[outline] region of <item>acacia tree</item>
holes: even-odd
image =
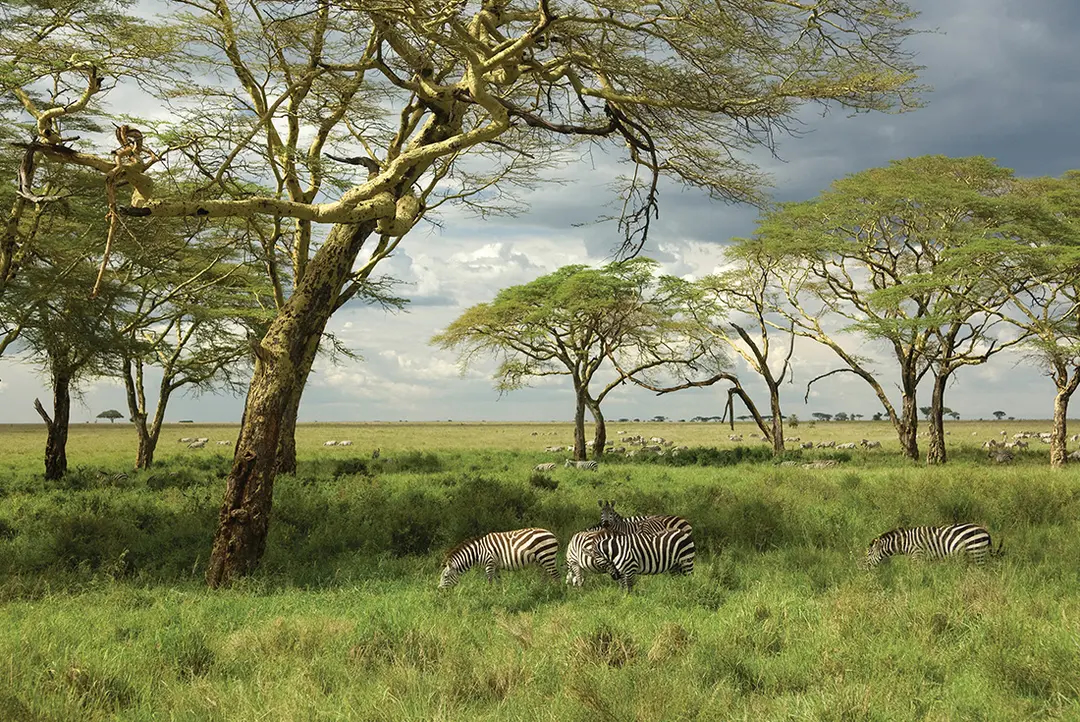
[[[534,379],[552,376],[569,376],[575,393],[575,459],[586,458],[584,421],[587,408],[595,420],[594,455],[600,459],[606,444],[606,423],[600,407],[606,396],[631,376],[649,376],[682,367],[708,372],[723,364],[725,359],[709,351],[693,324],[679,318],[682,300],[675,281],[655,276],[656,262],[640,258],[592,269],[578,265],[567,266],[527,284],[502,290],[492,302],[473,306],[431,340],[434,345],[458,352],[463,370],[480,358],[494,355],[500,362],[493,377],[501,393],[523,387]],[[613,379],[595,391],[591,387],[600,372],[617,369]]]
[[[980,363],[1015,343],[1015,339],[1000,343],[990,338],[998,321],[982,309],[1001,304],[1004,295],[997,285],[969,275],[958,278],[949,255],[953,250],[989,242],[1005,229],[1002,194],[1012,180],[1011,172],[982,157],[957,159],[930,156],[891,162],[889,166],[857,173],[838,181],[812,201],[782,205],[761,221],[756,238],[739,242],[745,250],[776,259],[786,271],[781,284],[785,302],[777,309],[787,317],[795,332],[831,348],[845,366],[812,379],[807,386],[836,373],[853,372],[870,385],[896,429],[904,456],[917,460],[917,386],[928,373],[935,380],[928,417],[931,432],[927,462],[944,463],[943,402],[948,379],[961,366]],[[869,359],[860,356],[843,333],[872,342],[884,342],[894,358],[902,398],[899,410],[893,405]]]
[[[768,391],[770,413],[766,419],[759,411],[751,398],[737,381],[730,389],[728,408],[734,421],[733,397],[737,395],[743,400],[759,428],[772,445],[775,455],[784,452],[783,419],[780,401],[780,385],[790,377],[795,335],[774,310],[780,302],[776,297],[776,280],[781,270],[775,258],[756,254],[752,249],[740,248],[727,254],[734,267],[723,273],[707,276],[694,283],[686,284],[688,312],[705,332],[742,357],[752,371],[762,378]],[[787,334],[787,344],[778,344],[779,334]],[[737,321],[731,318],[738,313]]]
[[[269,302],[268,289],[236,257],[228,235],[197,229],[184,233],[154,224],[157,237],[173,232],[167,253],[150,258],[143,254],[128,255],[132,267],[124,278],[133,299],[110,319],[118,363],[109,371],[123,380],[130,414],[139,438],[135,469],[150,468],[168,405],[173,394],[184,389],[200,392],[223,388],[238,394],[243,388],[251,356],[246,338],[269,318],[263,302]],[[154,406],[149,405],[145,380],[148,367],[156,367],[160,376]],[[160,244],[155,248],[159,253],[166,249]]]
[[[71,398],[81,381],[101,374],[110,351],[107,319],[121,301],[116,294],[117,288],[106,284],[95,299],[86,299],[84,286],[47,286],[48,293],[30,289],[38,278],[45,280],[51,263],[25,270],[5,294],[0,311],[8,304],[23,299],[33,299],[33,311],[26,316],[16,346],[23,359],[43,367],[52,389],[52,411],[51,415],[37,398],[33,406],[48,427],[44,461],[46,480],[60,479],[67,471],[66,447],[70,420]],[[97,270],[78,259],[72,263],[81,267],[69,278],[92,284]]]
[[[805,102],[830,102],[865,111],[913,107],[915,67],[901,46],[914,13],[897,0],[849,0],[802,4],[779,0],[752,0],[734,5],[582,2],[564,5],[547,0],[447,5],[398,0],[381,3],[294,3],[278,7],[253,1],[210,0],[186,3],[187,78],[226,78],[204,96],[225,100],[229,113],[207,114],[201,104],[195,120],[163,136],[161,143],[183,152],[206,183],[202,193],[178,195],[147,171],[154,161],[137,135],[123,136],[117,154],[65,145],[57,126],[80,107],[21,104],[37,123],[38,138],[26,148],[50,161],[93,167],[105,176],[109,199],[126,183],[133,190],[129,208],[115,202],[115,211],[160,216],[265,216],[294,219],[294,227],[281,229],[296,280],[263,338],[254,342],[255,368],[207,576],[212,587],[253,570],[264,551],[282,423],[300,393],[326,322],[365,265],[360,254],[377,263],[431,209],[454,200],[481,206],[516,182],[537,177],[537,166],[581,155],[564,153],[585,139],[625,150],[632,169],[618,193],[626,205],[620,221],[629,251],[640,248],[657,208],[660,177],[703,189],[716,199],[757,200],[761,178],[742,152],[771,141]],[[87,102],[104,91],[105,64],[85,83]],[[367,172],[361,178],[329,173],[331,157]],[[269,236],[265,263],[281,261],[277,237]],[[316,223],[334,224],[321,240],[309,229]],[[252,187],[266,177],[277,185],[267,194]],[[79,69],[67,65],[58,72],[78,78]]]
[[[1063,467],[1067,460],[1067,423],[1069,403],[1080,383],[1080,209],[1080,172],[1070,170],[1060,178],[1025,178],[1014,186],[1009,197],[1014,223],[996,241],[957,256],[956,273],[978,276],[999,287],[1006,293],[1006,303],[983,309],[988,313],[1006,321],[1017,329],[1023,347],[1045,370],[1056,387],[1050,448],[1050,466]],[[992,413],[999,421],[1007,414],[1003,410]]]

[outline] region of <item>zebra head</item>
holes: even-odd
[[[470,558],[470,553],[475,547],[476,539],[470,539],[461,543],[449,551],[445,558],[445,565],[437,588],[442,589],[454,586],[464,572],[471,568],[473,562]]]
[[[456,584],[461,574],[461,570],[456,568],[451,564],[449,563],[444,567],[438,587],[440,589],[448,588]]]
[[[863,569],[869,569],[875,567],[884,559],[892,555],[895,551],[895,531],[891,531],[883,534],[873,540],[868,547],[865,559],[863,563]]]
[[[615,500],[605,501],[599,499],[598,504],[601,510],[601,517],[600,526],[607,528],[617,527],[623,518],[614,510]]]

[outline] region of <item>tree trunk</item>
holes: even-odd
[[[574,422],[575,426],[574,431],[574,459],[581,461],[587,458],[586,453],[584,423],[586,406],[586,393],[582,390],[578,390]]]
[[[145,398],[143,368],[141,359],[130,359],[125,359],[123,377],[127,398],[130,417],[136,428],[138,437],[138,445],[135,469],[149,469],[152,465],[168,401],[173,389],[170,385],[171,379],[167,373],[163,376],[159,388],[159,394],[153,422],[148,424]]]
[[[320,337],[313,337],[309,347],[305,349],[301,362],[297,365],[293,388],[285,408],[281,422],[280,437],[277,454],[276,467],[276,474],[295,474],[297,469],[296,446],[296,440],[295,436],[298,413],[302,397],[318,348]]]
[[[233,466],[228,479],[206,577],[210,588],[217,588],[254,571],[264,553],[272,505],[272,494],[283,417],[292,398],[298,371],[313,340],[317,343],[333,310],[336,298],[351,272],[356,256],[375,226],[374,222],[356,225],[335,224],[323,245],[311,260],[304,276],[288,301],[279,311],[261,342],[253,343],[256,360],[235,452]]]
[[[949,371],[942,374],[935,376],[931,402],[931,409],[929,423],[929,440],[926,460],[927,464],[935,465],[944,464],[947,459],[944,436],[943,417],[945,387],[949,376]]]
[[[1067,386],[1059,387],[1054,400],[1054,410],[1053,425],[1050,448],[1050,465],[1054,468],[1063,467],[1067,461],[1067,417],[1070,398],[1077,385],[1075,381],[1071,381]],[[1080,373],[1076,377],[1080,380]]]
[[[780,402],[779,388],[778,385],[770,380],[769,384],[770,400],[770,405],[772,414],[771,429],[771,439],[774,457],[780,455],[785,451],[785,447],[783,429],[783,421]]]
[[[598,402],[592,401],[588,401],[588,406],[595,422],[593,450],[593,457],[597,460],[601,459],[606,448],[606,423]]]
[[[138,436],[138,443],[137,456],[135,466],[135,470],[148,469],[152,466],[156,443],[151,439],[144,414],[137,416],[131,416],[136,427]]]
[[[70,374],[60,368],[53,361],[51,372],[53,388],[53,418],[49,417],[37,398],[34,403],[36,409],[47,425],[47,438],[44,463],[46,480],[57,480],[63,477],[67,470],[66,445],[68,436],[70,416],[70,389],[71,379]]]
[[[902,455],[913,461],[918,461],[920,456],[918,447],[917,434],[918,429],[917,408],[917,400],[915,395],[913,393],[902,396],[902,415],[896,424]]]

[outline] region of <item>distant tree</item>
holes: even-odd
[[[924,417],[928,419],[930,415],[933,410],[931,406],[925,406],[923,407],[919,407],[919,411],[924,415]]]
[[[861,414],[852,414],[850,415],[852,419],[853,420],[857,420],[865,417]]]
[[[776,288],[777,275],[783,272],[780,262],[773,256],[757,253],[755,248],[734,246],[727,249],[724,264],[729,270],[684,285],[688,312],[707,333],[725,345],[730,352],[741,356],[747,367],[763,381],[768,393],[768,414],[761,413],[740,382],[734,381],[728,392],[728,408],[733,412],[734,396],[741,399],[777,455],[784,451],[783,420],[780,398],[780,386],[791,377],[795,335],[791,333],[790,325],[776,310],[778,300]]]
[[[471,307],[430,341],[441,348],[457,350],[463,370],[478,357],[493,355],[501,361],[493,377],[500,393],[520,388],[540,377],[563,376],[570,378],[575,395],[575,459],[586,458],[584,421],[587,408],[595,420],[593,452],[598,458],[605,452],[606,428],[601,406],[608,394],[628,380],[642,384],[666,372],[713,373],[728,362],[694,334],[696,327],[680,318],[679,298],[667,290],[668,281],[655,273],[658,263],[643,257],[594,269],[579,265],[567,266],[524,285],[503,289],[492,301]],[[600,369],[615,370],[614,378],[595,392],[591,387]]]
[[[942,412],[949,417],[954,420],[960,420],[960,414],[946,407]]]
[[[100,419],[102,418],[109,419],[111,423],[114,423],[116,419],[120,419],[124,418],[123,414],[117,410],[111,409],[98,414],[96,418]]]
[[[958,264],[964,271],[1002,286],[1008,294],[1008,303],[999,308],[988,309],[1014,326],[1023,337],[1023,347],[1031,359],[1044,370],[1055,386],[1053,421],[1050,440],[1050,463],[1053,468],[1063,466],[1067,460],[1067,432],[1069,403],[1080,384],[1080,171],[1067,171],[1061,178],[1025,178],[1014,186],[1010,195],[1026,222],[1016,224],[1013,234],[998,239],[997,246],[978,254],[970,254]]]
[[[944,463],[945,451],[940,410],[949,378],[960,367],[982,363],[1017,342],[999,334],[999,321],[985,310],[1005,303],[1001,287],[976,273],[960,274],[950,255],[958,248],[983,246],[989,241],[1011,232],[1010,202],[1003,192],[1014,180],[1012,172],[983,157],[957,158],[929,156],[900,160],[845,177],[808,202],[783,204],[760,221],[755,239],[740,244],[758,244],[760,253],[775,254],[785,270],[784,303],[796,332],[831,348],[841,362],[840,367],[809,380],[807,387],[835,373],[852,372],[870,385],[896,430],[904,456],[918,459],[917,389],[926,375],[933,379],[927,463]],[[895,361],[887,371],[898,375],[899,408],[891,401],[880,373],[871,368],[840,331],[883,346]]]
[[[656,422],[658,423],[667,421],[667,417],[662,415],[656,415],[658,416],[654,416],[651,420],[652,422]]]
[[[1007,412],[1001,411],[1000,410],[992,412],[995,419],[999,421],[1003,419],[1007,414]]]
[[[823,421],[831,421],[834,415],[826,413],[820,412],[814,412],[811,414],[816,420]]]
[[[873,422],[874,421],[880,421],[882,420],[884,415],[883,412],[876,412],[872,417]]]
[[[796,414],[792,414],[788,416],[788,425],[793,429],[798,428],[800,422]]]
[[[835,421],[849,421],[849,415],[845,412],[839,412],[833,416]]]

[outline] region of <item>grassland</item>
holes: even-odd
[[[967,720],[1080,719],[1080,521],[1080,476],[1071,469],[1051,473],[1043,449],[1034,449],[1010,467],[989,467],[976,445],[1001,431],[1046,430],[1046,422],[950,423],[951,465],[934,470],[900,461],[885,424],[802,424],[793,434],[812,440],[882,439],[883,452],[810,452],[806,458],[838,458],[839,469],[776,466],[763,448],[750,448],[732,465],[675,465],[611,460],[597,474],[561,469],[547,476],[532,474],[533,464],[562,458],[541,449],[570,440],[569,426],[549,424],[374,424],[301,426],[299,473],[278,479],[270,546],[259,575],[225,592],[206,592],[201,578],[230,456],[225,446],[190,451],[174,440],[181,436],[234,439],[236,428],[186,425],[169,429],[153,472],[130,472],[135,440],[130,427],[98,424],[72,429],[70,476],[54,485],[40,480],[41,429],[0,426],[0,720],[744,720]],[[490,586],[474,571],[449,593],[435,590],[442,550],[471,533],[530,525],[549,527],[563,539],[595,521],[599,497],[615,498],[626,512],[678,512],[694,522],[699,554],[693,577],[644,577],[628,597],[609,580],[592,576],[580,591],[549,583],[537,570],[504,574]],[[894,525],[983,522],[1005,546],[1006,555],[983,568],[895,560],[870,573],[854,565],[870,538]],[[664,436],[680,444],[734,448],[724,427],[694,424],[614,424],[612,430]],[[322,447],[323,441],[345,438],[353,447]]]

